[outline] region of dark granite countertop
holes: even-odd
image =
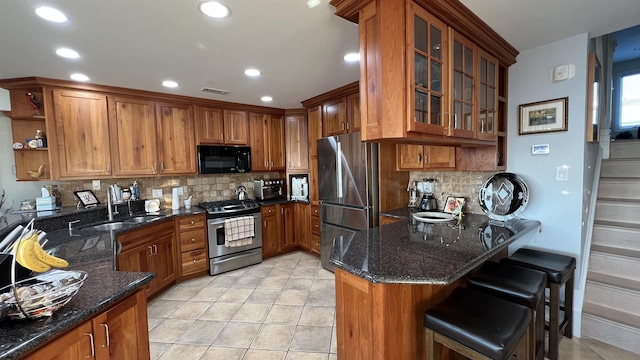
[[[106,209],[94,209],[60,212],[53,216],[39,217],[36,221],[35,228],[46,229],[48,241],[44,247],[54,255],[66,259],[70,264],[69,269],[82,270],[87,272],[88,276],[83,285],[71,301],[48,318],[33,320],[0,320],[0,359],[14,359],[39,346],[51,339],[90,318],[131,293],[156,277],[154,273],[139,273],[115,271],[115,260],[120,247],[116,239],[118,233],[153,224],[178,216],[195,214],[205,212],[196,206],[190,209],[164,210],[158,214],[158,219],[150,223],[129,224],[124,228],[114,231],[97,231],[87,227],[94,223],[106,221]],[[4,232],[20,224],[24,224],[30,220],[20,217],[0,232]],[[74,229],[69,232],[67,222],[82,218],[80,223],[73,224]]]
[[[372,282],[381,283],[406,283],[446,285],[451,283],[483,263],[511,243],[527,233],[539,229],[540,221],[516,219],[506,222],[494,222],[484,215],[468,214],[464,216],[460,226],[455,226],[456,222],[428,224],[408,217],[407,213],[405,220],[359,232],[348,238],[337,241],[334,245],[331,262],[339,268]],[[402,209],[391,212],[401,218]]]

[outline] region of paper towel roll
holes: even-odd
[[[179,197],[179,193],[178,195],[179,188],[173,188],[172,191],[172,209],[175,210],[179,209],[180,208]]]

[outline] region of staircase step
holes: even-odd
[[[598,199],[631,199],[640,201],[640,177],[638,178],[602,178],[599,183],[598,194]]]
[[[640,262],[636,259],[629,257],[611,254],[602,253],[595,251],[591,251],[589,261],[589,271],[600,273],[627,279],[640,281]]]
[[[594,225],[601,226],[603,226],[611,228],[619,228],[629,230],[631,231],[636,230],[640,230],[640,223],[628,223],[616,221],[594,220]]]
[[[624,256],[637,259],[640,261],[640,250],[634,250],[626,248],[622,248],[613,246],[601,245],[596,245],[592,244],[591,249],[598,252],[608,254]]]
[[[640,355],[640,333],[640,329],[608,320],[604,318],[592,315],[586,312],[588,304],[584,304],[581,325],[581,336],[593,338],[598,340],[620,348]]]
[[[607,221],[627,223],[637,223],[638,215],[640,212],[640,202],[628,200],[617,200],[615,201],[602,199],[598,199],[596,206],[595,215],[594,219],[597,221]]]
[[[611,309],[616,311],[623,312],[636,317],[638,321],[632,324],[633,326],[640,327],[640,307],[637,305],[640,304],[640,292],[639,292],[605,284],[591,281],[587,281],[586,283],[584,299],[587,302]]]
[[[587,280],[598,283],[606,284],[610,286],[613,286],[640,293],[640,280],[635,280],[624,278],[622,278],[611,275],[600,273],[593,271],[589,271],[587,275]]]
[[[640,316],[633,315],[628,313],[616,310],[609,307],[598,304],[593,303],[589,301],[585,300],[583,307],[583,313],[609,320],[610,321],[621,324],[631,327],[636,328],[640,331]]]
[[[636,140],[617,140],[610,143],[610,158],[636,158],[640,157],[640,141]]]
[[[606,178],[640,178],[640,159],[607,159],[602,161],[601,174],[601,179]]]
[[[612,226],[599,222],[594,224],[592,238],[592,245],[604,246],[635,251],[640,251],[640,228]]]

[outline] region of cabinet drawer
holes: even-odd
[[[206,249],[206,238],[205,231],[201,229],[197,230],[185,231],[180,233],[180,251],[183,252],[199,249]]]
[[[311,241],[311,251],[315,253],[320,254],[321,249],[320,242],[321,240],[320,235],[314,234],[312,234]]]
[[[204,214],[189,216],[182,217],[178,217],[179,230],[181,231],[186,230],[198,228],[202,228],[206,226],[206,218]]]
[[[319,217],[319,205],[311,205],[311,216]]]
[[[192,250],[194,251],[184,252],[181,254],[182,260],[182,276],[208,270],[208,260],[207,253],[206,249]]]
[[[313,234],[320,235],[320,221],[318,217],[311,217],[311,231]]]
[[[262,206],[261,209],[261,215],[264,216],[275,215],[277,212],[277,205],[270,205],[266,206]]]

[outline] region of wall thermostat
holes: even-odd
[[[575,64],[562,64],[564,65],[559,65],[554,68],[551,72],[551,82],[557,82],[567,80],[573,78],[575,75]]]

